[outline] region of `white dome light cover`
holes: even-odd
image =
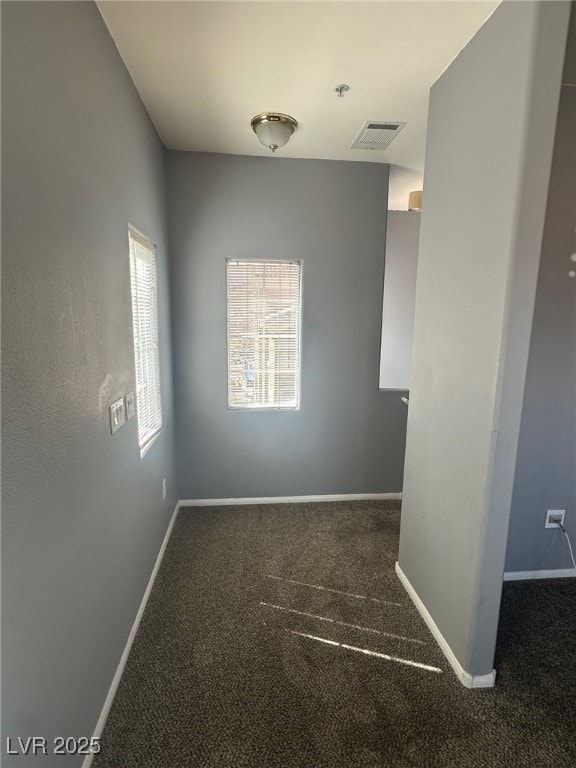
[[[262,144],[273,152],[287,143],[297,126],[297,121],[290,116],[280,113],[263,113],[252,118],[251,125],[257,137]]]

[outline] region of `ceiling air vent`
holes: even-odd
[[[364,149],[385,150],[391,142],[407,123],[403,122],[382,122],[368,121],[363,127],[360,133],[350,148]]]

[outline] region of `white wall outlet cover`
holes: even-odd
[[[546,515],[545,524],[545,528],[558,528],[557,521],[559,520],[560,524],[564,525],[565,510],[547,510]]]
[[[134,391],[130,391],[125,396],[126,420],[130,420],[135,414],[135,402]]]
[[[114,434],[126,421],[124,398],[122,397],[110,405],[110,423],[111,433]]]

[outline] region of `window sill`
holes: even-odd
[[[156,442],[161,434],[161,430],[160,430],[152,436],[140,449],[140,458],[143,459],[144,457]]]
[[[279,413],[286,412],[296,412],[300,411],[300,407],[284,407],[262,406],[228,406],[228,410],[231,412],[275,412]]]

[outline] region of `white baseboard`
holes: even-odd
[[[504,581],[511,581],[545,579],[576,577],[576,571],[573,567],[566,569],[540,570],[529,571],[505,572],[503,578]]]
[[[147,603],[169,539],[171,534],[178,510],[178,503],[173,512],[144,594],[130,632],[124,649],[112,681],[98,720],[92,736],[100,739],[108,716],[135,637]],[[95,755],[90,753],[85,758],[82,764],[82,768],[90,768]]]
[[[483,675],[474,675],[466,671],[459,662],[451,648],[412,585],[400,567],[397,561],[395,567],[396,572],[400,580],[414,604],[430,630],[439,646],[462,684],[468,688],[489,688],[494,686],[496,674],[495,670]]]
[[[178,508],[185,507],[245,505],[290,503],[297,503],[366,500],[401,500],[402,492],[396,493],[377,493],[355,494],[312,495],[302,496],[258,497],[247,498],[195,499],[183,499],[178,502]]]

